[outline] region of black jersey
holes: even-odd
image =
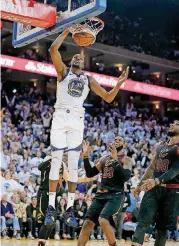
[[[124,184],[130,177],[131,173],[129,169],[124,169],[121,164],[119,159],[113,160],[111,156],[108,156],[104,158],[102,162],[102,176],[101,185],[101,189],[106,189],[110,191],[123,191],[124,189]]]
[[[43,162],[38,166],[38,168],[41,172],[41,183],[39,189],[42,190],[49,190],[49,176],[51,163],[51,159],[48,160]]]
[[[179,142],[178,144],[168,145],[167,143],[163,142],[161,142],[157,148],[156,151],[155,166],[155,170],[153,175],[155,179],[156,178],[157,178],[166,172],[172,168],[170,167],[174,166],[179,165]],[[172,184],[179,184],[179,175],[176,176],[176,177],[165,183]]]

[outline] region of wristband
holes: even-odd
[[[156,186],[160,185],[160,180],[157,178],[154,179],[155,183],[155,187]]]

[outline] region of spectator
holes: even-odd
[[[79,227],[80,226],[82,226],[85,218],[85,215],[87,211],[87,203],[85,201],[85,197],[84,193],[79,193],[79,195],[78,200],[75,201],[74,206],[74,210],[76,211],[76,215],[75,215],[77,219]]]
[[[62,229],[62,238],[65,239],[71,239],[70,232],[70,227],[65,224],[63,218],[63,216],[66,210],[67,202],[66,204],[66,199],[62,197],[63,198],[60,198],[57,208],[57,218],[56,222],[55,237],[53,237],[57,240],[61,239],[60,238],[60,232]]]
[[[37,199],[36,197],[32,197],[31,202],[31,204],[26,207],[27,218],[28,232],[28,236],[32,239],[31,235],[34,235],[35,238],[38,238],[38,224],[36,220],[37,204]]]
[[[24,185],[28,180],[30,176],[31,176],[29,171],[28,170],[27,166],[24,166],[23,170],[18,173],[18,175],[17,175],[20,182],[20,184]]]
[[[36,157],[32,158],[30,162],[30,164],[31,172],[34,176],[36,180],[37,176],[40,176],[40,171],[38,170],[38,166],[43,160],[41,157],[41,152],[39,151],[37,151]]]
[[[16,192],[23,191],[23,187],[16,181],[13,179],[12,178],[12,174],[11,176],[10,170],[7,170],[5,173],[4,188],[7,193],[7,195],[9,201],[12,196],[14,192]]]
[[[19,218],[15,217],[13,208],[11,203],[7,202],[7,196],[5,193],[3,196],[2,194],[1,205],[1,230],[3,237],[7,238],[7,226],[12,225],[13,225],[13,237],[17,239],[20,239],[20,228],[19,224],[18,219]]]

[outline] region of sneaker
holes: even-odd
[[[19,233],[17,233],[15,237],[17,240],[20,240],[21,238]]]
[[[102,239],[105,240],[107,240],[105,235],[103,235]]]
[[[90,238],[90,240],[95,240],[96,239],[94,235],[91,235]]]
[[[68,208],[63,216],[63,218],[65,222],[68,226],[76,228],[78,225],[78,224],[75,218],[74,213],[73,207],[69,207],[71,208]]]
[[[125,243],[125,240],[124,239],[120,239],[119,242],[120,243]]]
[[[34,238],[31,233],[28,233],[27,239],[33,240]]]
[[[102,240],[101,236],[99,235],[97,235],[97,240]]]
[[[9,239],[9,238],[5,232],[3,235],[2,233],[2,239]]]
[[[47,211],[47,212],[44,223],[45,225],[50,226],[54,225],[56,217],[56,210],[50,205],[49,204]]]
[[[38,246],[45,246],[45,242],[41,241],[39,241],[38,244]]]
[[[149,242],[155,242],[155,240],[152,236],[152,234],[149,238]]]
[[[60,237],[58,233],[56,233],[54,237],[55,240],[60,240]]]
[[[62,239],[67,239],[67,236],[64,232],[62,236],[64,238]]]

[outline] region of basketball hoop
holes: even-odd
[[[48,28],[54,26],[56,23],[56,6],[51,5],[43,3],[36,2],[33,0],[1,0],[1,4],[0,8],[1,12],[1,18],[7,20],[37,27],[44,28]]]
[[[94,17],[92,17],[79,24],[76,24],[69,28],[70,32],[72,33],[72,37],[77,44],[81,46],[88,46],[92,44],[96,41],[96,37],[99,32],[104,28],[104,22],[98,18]]]

